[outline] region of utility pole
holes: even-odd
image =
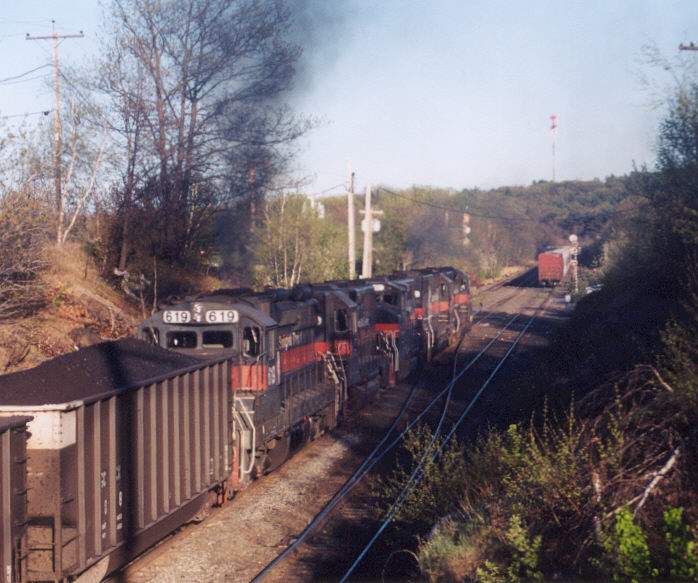
[[[60,35],[55,32],[55,21],[52,21],[54,29],[51,35],[43,36],[31,36],[27,32],[25,40],[53,40],[53,48],[54,88],[55,97],[54,122],[54,169],[55,201],[57,216],[56,244],[60,245],[62,241],[64,217],[64,208],[62,192],[62,170],[61,166],[62,150],[61,100],[60,68],[59,63],[59,45],[61,40],[72,38],[84,38],[84,33],[80,30],[78,34],[66,34]]]
[[[470,221],[470,215],[467,213],[463,213],[462,218],[462,228],[463,242],[463,246],[469,246],[470,242],[469,236],[471,232]]]
[[[572,245],[571,263],[573,282],[574,293],[576,297],[579,293],[579,284],[578,263],[579,247],[578,238],[576,234],[572,234],[569,236],[569,240]]]
[[[350,161],[347,165],[347,210],[348,240],[348,257],[349,277],[350,281],[356,278],[356,259],[355,236],[355,219],[354,196],[354,185],[355,173],[352,169]]]
[[[551,123],[550,131],[551,129],[552,147],[552,182],[555,182],[556,178],[556,141],[557,119],[557,114],[550,115]]]
[[[382,215],[383,211],[373,209],[371,198],[371,184],[366,186],[365,205],[365,209],[361,213],[365,215],[362,223],[362,227],[364,234],[364,241],[362,267],[362,279],[372,278],[373,247],[374,215]],[[380,229],[379,222],[376,231]]]

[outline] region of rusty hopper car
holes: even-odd
[[[58,581],[71,579],[89,569],[96,576],[103,576],[210,507],[212,499],[223,497],[231,470],[231,430],[230,371],[225,358],[205,362],[165,350],[134,339],[99,344],[49,361],[34,369],[0,377],[0,416],[30,415],[27,472],[28,499],[27,512],[26,572],[28,581]]]
[[[571,259],[571,247],[562,247],[560,248],[547,250],[539,254],[538,259],[538,280],[540,285],[547,286],[556,286],[563,281],[568,272]]]
[[[24,569],[27,497],[26,472],[26,460],[27,423],[33,418],[24,416],[22,417],[11,417],[0,419],[0,559],[2,559],[0,578],[0,583],[15,583],[24,580]]]

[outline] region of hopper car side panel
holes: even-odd
[[[0,568],[0,583],[16,583],[24,580],[24,564],[27,503],[26,462],[27,423],[31,421],[31,417],[13,417],[6,419],[0,419]]]
[[[29,496],[28,500],[27,573],[29,580],[60,580],[77,575],[96,564],[105,574],[117,568],[191,519],[209,505],[214,492],[220,493],[231,471],[231,404],[229,367],[223,361],[202,364],[155,381],[92,400],[61,405],[25,406],[21,411],[30,411],[35,418],[30,424],[28,475]],[[0,412],[7,414],[9,406],[2,406]]]

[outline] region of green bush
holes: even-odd
[[[635,522],[632,512],[628,508],[624,508],[616,514],[612,532],[605,539],[603,545],[614,579],[618,581],[628,579],[634,583],[638,582],[639,580],[658,576],[658,570],[652,567],[647,539],[642,527]]]
[[[477,579],[482,583],[517,583],[522,580],[537,580],[542,579],[542,574],[538,569],[539,555],[542,539],[540,535],[531,537],[523,524],[520,516],[515,514],[511,517],[508,528],[504,536],[506,548],[506,559],[498,561],[486,560],[483,566],[477,569]]]
[[[663,513],[665,532],[665,538],[669,552],[669,575],[673,578],[698,581],[698,545],[689,525],[684,522],[683,517],[684,508],[669,507]]]

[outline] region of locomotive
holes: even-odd
[[[332,428],[352,410],[365,406],[378,392],[406,378],[416,368],[421,357],[428,361],[468,329],[472,318],[468,277],[461,270],[449,267],[407,271],[364,280],[344,280],[255,292],[247,288],[219,290],[169,304],[139,326],[141,338],[160,347],[201,358],[224,357],[230,359],[234,425],[232,489],[240,489],[258,476],[273,470],[309,440]]]

